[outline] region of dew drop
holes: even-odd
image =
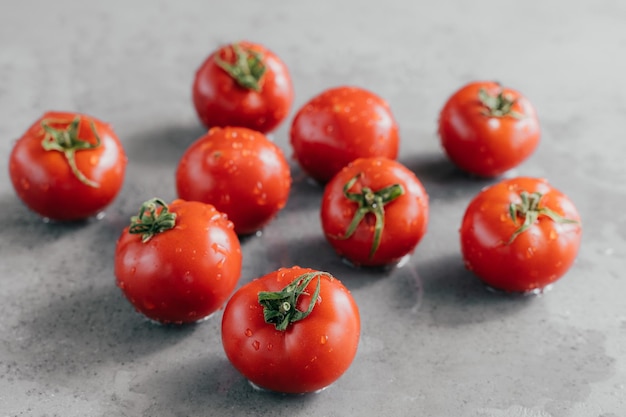
[[[134,267],[131,267],[130,271],[131,275],[134,275],[136,272],[136,267],[132,266]]]
[[[260,342],[257,340],[255,340],[252,344],[253,348],[258,351],[260,348]]]
[[[273,347],[274,346],[270,343],[267,344],[267,349],[268,351],[272,351]]]
[[[20,184],[23,190],[29,190],[30,188],[30,183],[26,178],[22,178],[20,182]]]
[[[324,345],[326,344],[328,340],[328,336],[326,335],[322,335],[320,338],[320,344]]]
[[[91,155],[89,159],[89,164],[92,166],[96,166],[98,163],[99,158],[95,155]]]
[[[558,236],[556,231],[554,230],[550,230],[549,237],[550,240],[555,240]]]
[[[245,331],[245,335],[248,337],[251,337],[253,334],[252,330],[249,328],[248,327]]]

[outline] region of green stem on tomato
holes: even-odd
[[[266,71],[266,67],[264,63],[262,54],[249,48],[246,48],[237,43],[232,43],[231,48],[235,55],[235,62],[231,63],[224,60],[217,53],[214,58],[216,64],[230,75],[241,87],[259,92],[261,91],[261,86],[260,82]]]
[[[385,222],[385,213],[384,206],[404,194],[404,188],[399,184],[393,184],[376,191],[374,191],[368,187],[362,187],[360,192],[354,193],[349,191],[362,175],[360,172],[344,185],[343,190],[344,196],[359,205],[342,239],[347,239],[352,236],[358,226],[367,214],[371,212],[375,217],[374,235],[369,255],[371,260],[379,247]]]
[[[78,169],[75,158],[75,152],[82,150],[86,150],[98,148],[101,144],[101,140],[98,134],[93,121],[90,122],[91,129],[96,139],[96,143],[94,144],[79,138],[80,122],[81,118],[78,115],[66,128],[62,129],[55,128],[51,126],[51,120],[46,119],[40,122],[45,134],[42,143],[43,149],[47,151],[57,151],[63,153],[69,165],[72,172],[77,178],[80,181],[86,185],[95,188],[99,188],[99,184],[89,179]]]
[[[143,203],[137,215],[131,217],[131,222],[129,228],[129,234],[142,234],[142,242],[147,242],[155,235],[170,229],[175,226],[176,213],[170,212],[166,203],[162,200],[158,198],[153,198]]]
[[[281,331],[285,331],[289,325],[305,318],[311,313],[318,299],[321,285],[321,275],[329,276],[326,272],[315,271],[300,275],[280,291],[274,292],[267,291],[259,292],[258,297],[258,301],[263,307],[264,318],[266,323],[270,324],[274,324],[276,329]],[[303,311],[297,309],[297,304],[299,297],[303,294],[307,294],[305,291],[310,282],[317,277],[317,283],[315,289],[308,306],[307,310]]]
[[[569,219],[562,216],[547,207],[540,207],[539,205],[543,195],[538,192],[529,193],[521,190],[520,195],[521,203],[510,203],[509,208],[509,214],[512,220],[517,223],[519,217],[525,218],[519,228],[514,231],[507,243],[507,245],[511,244],[519,235],[527,230],[538,220],[539,216],[547,216],[554,222],[563,224],[570,223],[578,223],[578,220]]]
[[[490,117],[498,117],[500,118],[508,116],[518,119],[525,117],[522,114],[514,110],[513,107],[516,101],[515,99],[504,93],[502,89],[499,90],[498,94],[494,95],[490,94],[485,88],[481,88],[478,94],[480,102],[485,108],[483,114]]]

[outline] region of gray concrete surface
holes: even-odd
[[[275,416],[620,417],[626,414],[626,283],[624,279],[626,176],[624,172],[626,96],[626,3],[620,0],[574,1],[334,1],[72,1],[3,0],[0,4],[0,372],[0,416]],[[136,314],[114,285],[112,260],[116,238],[142,201],[153,196],[174,199],[174,169],[185,148],[203,132],[191,105],[191,82],[196,68],[217,45],[243,38],[263,43],[280,55],[290,68],[297,92],[292,116],[272,137],[289,155],[288,125],[297,107],[327,87],[348,84],[366,87],[388,100],[401,128],[401,161],[417,173],[430,195],[432,212],[429,232],[406,266],[382,273],[354,270],[340,262],[323,240],[317,215],[322,189],[309,183],[292,160],[294,183],[288,206],[261,235],[244,240],[243,283],[280,266],[294,264],[329,270],[350,288],[361,309],[363,325],[360,348],[352,367],[337,383],[318,395],[287,397],[254,391],[226,360],[219,338],[220,313],[203,323],[178,329],[153,325]],[[512,297],[490,292],[461,265],[457,231],[467,202],[486,182],[460,175],[444,158],[436,136],[437,113],[448,96],[459,86],[474,79],[496,79],[525,93],[538,109],[544,136],[534,156],[512,173],[545,177],[572,198],[583,217],[584,239],[576,265],[551,291],[540,297]],[[83,111],[112,123],[128,152],[129,164],[123,191],[101,220],[69,225],[45,224],[19,202],[8,181],[8,156],[14,140],[47,109]]]

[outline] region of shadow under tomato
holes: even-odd
[[[401,162],[408,168],[413,171],[423,184],[431,199],[453,200],[460,199],[465,199],[476,194],[484,187],[498,182],[498,178],[485,178],[472,175],[461,170],[457,167],[442,153],[432,154],[416,154],[408,158],[401,158]]]
[[[276,410],[281,410],[281,414],[290,409],[293,415],[321,397],[316,394],[291,395],[255,389],[224,357],[213,356],[190,361],[163,369],[141,382],[135,389],[142,392],[148,392],[157,402],[145,412],[159,414],[163,411],[175,410],[177,415],[205,415],[209,409],[211,415],[266,415],[275,414]]]
[[[0,229],[2,232],[2,239],[0,239],[0,252],[5,256],[9,256],[11,248],[16,249],[32,249],[52,243],[68,234],[78,231],[98,221],[96,217],[94,217],[83,220],[63,222],[51,221],[42,217],[30,210],[15,197],[7,195],[0,199],[0,210],[3,214],[0,218]]]
[[[423,296],[422,311],[429,312],[434,324],[452,327],[467,324],[488,321],[515,314],[527,307],[533,302],[536,296],[519,294],[511,294],[495,291],[489,288],[477,277],[473,273],[466,269],[460,255],[455,254],[417,263],[416,267],[423,284]]]
[[[187,125],[163,126],[155,126],[133,135],[124,138],[124,146],[130,162],[152,165],[161,165],[169,167],[176,167],[183,154],[190,145],[206,133],[207,129],[198,123],[191,123]]]
[[[161,325],[148,320],[134,310],[111,279],[110,284],[98,286],[87,286],[52,297],[47,304],[23,314],[21,322],[25,327],[25,337],[16,344],[16,348],[32,367],[37,370],[38,378],[51,379],[78,374],[86,372],[90,374],[112,362],[122,364],[182,342],[186,337],[192,335],[197,328],[196,324],[180,326]]]

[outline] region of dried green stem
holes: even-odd
[[[44,131],[44,137],[42,141],[42,146],[45,151],[57,151],[63,153],[68,163],[73,174],[83,183],[88,186],[95,188],[99,187],[98,183],[89,179],[78,169],[75,158],[75,152],[82,150],[88,150],[98,148],[101,144],[101,140],[96,129],[93,121],[90,121],[90,127],[96,139],[96,143],[94,144],[79,138],[80,124],[81,119],[78,115],[72,122],[62,129],[52,127],[51,125],[54,121],[46,119],[40,123]]]
[[[285,331],[289,325],[305,318],[311,313],[318,299],[321,285],[321,275],[330,276],[326,272],[315,271],[300,275],[280,291],[274,292],[265,291],[258,294],[258,301],[263,307],[264,318],[267,324],[274,324],[277,330]],[[307,310],[303,311],[297,309],[298,300],[301,295],[307,294],[305,291],[310,282],[317,277],[317,283],[315,289],[308,306]]]
[[[171,213],[166,203],[162,200],[158,198],[153,198],[143,203],[137,215],[131,217],[131,221],[129,229],[129,234],[142,234],[142,242],[147,242],[155,235],[170,229],[175,226],[176,213]]]
[[[524,115],[512,109],[516,101],[515,99],[504,93],[502,89],[499,90],[498,94],[494,95],[490,94],[485,88],[481,88],[478,93],[480,102],[482,103],[485,108],[483,112],[484,116],[502,118],[507,116],[519,119],[523,118]]]
[[[355,214],[342,239],[347,239],[354,234],[358,226],[368,213],[374,214],[375,218],[374,235],[369,255],[370,259],[372,258],[379,247],[385,223],[385,211],[384,206],[404,194],[404,189],[401,184],[393,184],[376,191],[374,191],[368,187],[362,187],[360,192],[351,192],[349,191],[360,178],[363,173],[359,173],[344,185],[343,190],[344,196],[348,199],[358,204]]]
[[[266,67],[264,63],[262,54],[249,48],[244,47],[237,43],[230,45],[235,56],[234,64],[222,59],[217,53],[215,56],[215,63],[232,77],[241,87],[259,92],[261,89],[261,80],[266,71]]]
[[[540,216],[546,216],[556,223],[578,223],[578,220],[569,219],[562,216],[547,207],[540,207],[540,202],[543,195],[538,192],[529,193],[521,190],[520,195],[521,203],[511,203],[509,206],[509,214],[513,222],[517,223],[520,217],[524,219],[519,228],[514,231],[507,243],[507,245],[511,244],[520,234],[526,231],[537,221]]]

